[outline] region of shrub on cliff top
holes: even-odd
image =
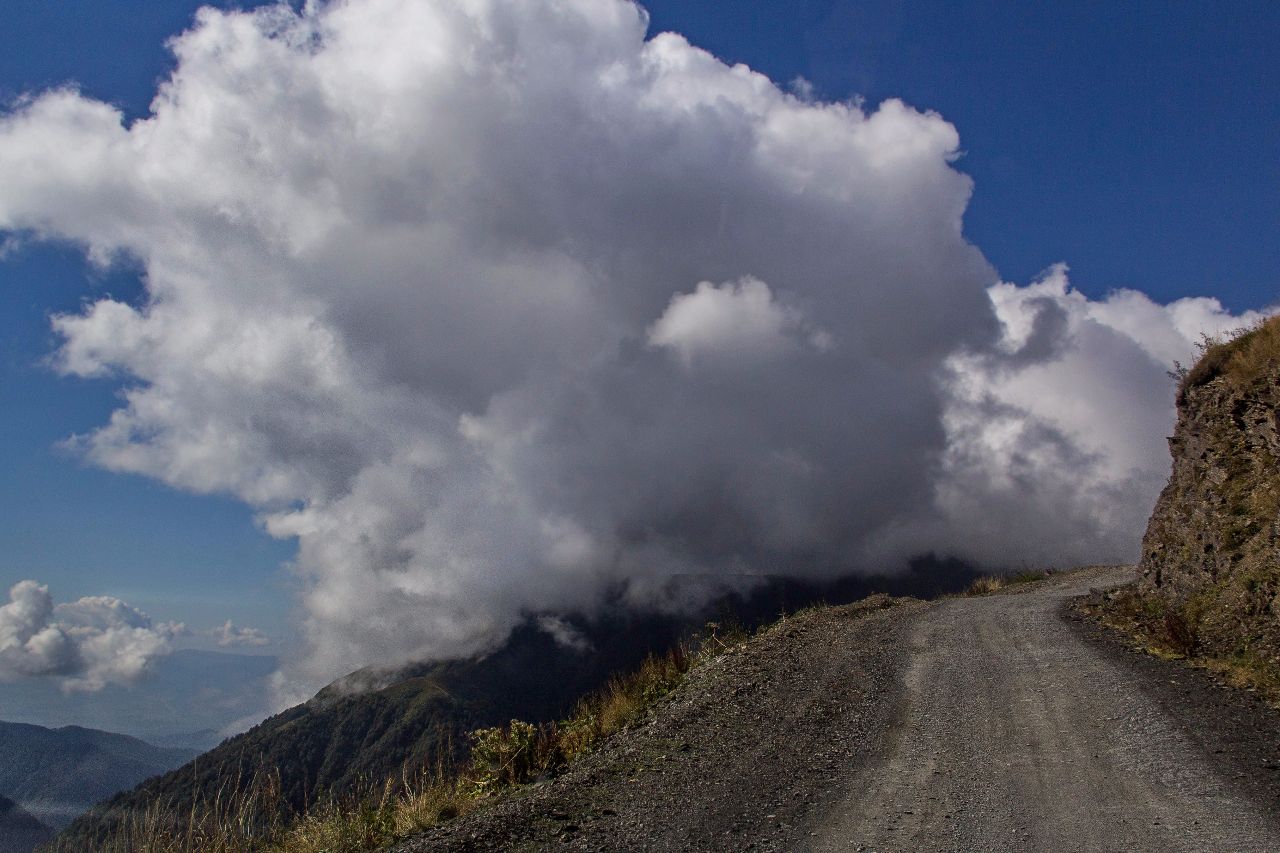
[[[1280,366],[1280,314],[1261,322],[1250,331],[1233,342],[1233,350],[1224,373],[1237,389],[1247,386],[1263,374]]]
[[[1218,339],[1206,336],[1200,345],[1201,353],[1195,364],[1180,377],[1179,400],[1192,388],[1205,384],[1220,376],[1224,376],[1235,390],[1242,390],[1268,370],[1280,367],[1280,314],[1261,321],[1250,328],[1241,329],[1224,339]]]

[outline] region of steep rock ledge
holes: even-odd
[[[1172,476],[1159,498],[1144,537],[1137,594],[1165,619],[1167,632],[1181,639],[1186,652],[1247,661],[1268,668],[1280,666],[1280,356],[1280,318],[1273,318],[1252,331],[1228,342],[1211,345],[1184,378],[1178,394],[1178,423],[1170,444],[1173,461]]]

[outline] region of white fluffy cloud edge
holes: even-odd
[[[229,620],[210,631],[194,632],[181,622],[155,622],[147,613],[113,596],[86,596],[70,602],[55,604],[48,587],[34,580],[22,580],[10,587],[8,602],[0,606],[0,683],[37,678],[55,678],[65,693],[94,693],[109,685],[132,686],[151,671],[156,660],[174,651],[177,644],[198,634],[209,637],[219,647],[264,647],[273,642],[261,629],[236,625]]]
[[[173,640],[186,631],[182,623],[154,623],[147,614],[114,597],[93,596],[55,605],[47,587],[31,580],[20,581],[10,589],[8,603],[0,607],[0,682],[35,677],[58,677],[67,692],[95,692],[110,684],[130,684],[137,680],[155,658],[171,651]]]
[[[243,12],[206,9],[171,44],[177,63],[145,117],[127,123],[118,110],[68,88],[25,97],[0,116],[0,227],[9,241],[70,240],[101,265],[125,258],[144,269],[145,296],[134,305],[104,297],[55,321],[60,372],[123,382],[123,403],[106,424],[72,442],[93,463],[200,493],[231,493],[256,509],[271,535],[295,539],[306,649],[290,677],[311,684],[366,664],[477,652],[529,615],[589,612],[607,602],[670,607],[670,577],[764,572],[814,577],[902,567],[913,554],[948,554],[988,566],[1130,560],[1167,469],[1174,360],[1190,361],[1198,338],[1251,323],[1206,297],[1162,305],[1127,289],[1093,301],[1071,289],[1064,266],[1025,287],[1004,283],[961,230],[972,182],[955,167],[960,137],[944,118],[891,99],[872,109],[785,90],[744,66],[729,66],[670,32],[648,38],[644,10],[624,0],[348,0]]]

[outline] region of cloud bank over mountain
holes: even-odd
[[[1162,439],[1172,423],[1171,360],[1190,360],[1198,336],[1241,325],[1210,298],[1161,306],[1129,290],[1092,302],[1070,288],[1061,266],[1026,288],[1004,283],[961,231],[972,182],[956,168],[960,136],[944,118],[891,99],[876,107],[812,101],[742,66],[729,66],[670,32],[647,39],[643,10],[623,0],[356,0],[239,12],[201,11],[193,28],[172,42],[178,63],[145,118],[127,125],[117,109],[66,89],[27,98],[0,118],[0,226],[11,238],[73,240],[101,265],[129,257],[145,270],[146,297],[136,305],[103,298],[55,321],[58,369],[69,375],[124,380],[124,402],[104,426],[73,441],[93,463],[195,492],[231,493],[257,509],[271,535],[296,538],[310,677],[327,678],[368,662],[476,652],[528,614],[666,602],[672,574],[767,572],[813,576],[898,567],[911,555],[935,551],[992,564],[1130,559],[1168,465]]]

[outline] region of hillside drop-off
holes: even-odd
[[[880,598],[857,606],[814,610],[791,618],[692,673],[685,684],[657,707],[651,720],[574,765],[566,774],[396,847],[398,853],[446,850],[981,850],[1272,851],[1280,848],[1277,801],[1280,756],[1244,744],[1239,724],[1199,713],[1200,696],[1217,690],[1203,674],[1106,644],[1064,616],[1064,604],[1091,589],[1133,580],[1133,568],[1070,572],[994,595],[925,603]],[[1275,714],[1259,704],[1257,726],[1274,725]]]

